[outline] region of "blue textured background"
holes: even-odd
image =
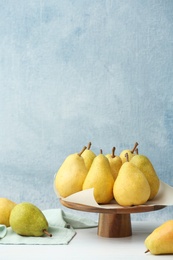
[[[36,204],[42,209],[57,207],[59,203],[53,191],[53,181],[55,173],[66,156],[72,153],[77,152],[90,141],[93,143],[92,149],[98,154],[101,147],[104,153],[110,152],[112,146],[117,146],[117,154],[123,149],[132,147],[135,142],[139,141],[139,152],[147,155],[151,160],[160,178],[169,184],[173,185],[172,171],[173,151],[173,6],[173,0],[132,0],[126,1],[98,0],[65,0],[61,1],[53,0],[32,0],[28,1],[18,0],[0,0],[0,196],[10,198],[18,202],[27,200]],[[141,219],[161,217],[165,219],[173,217],[173,209],[169,207],[162,211],[134,216]]]

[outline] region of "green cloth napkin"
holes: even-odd
[[[59,209],[47,209],[49,210],[44,210],[43,213],[45,216],[49,224],[49,227],[48,232],[52,234],[52,238],[45,235],[42,237],[29,237],[21,236],[15,233],[11,228],[11,227],[6,228],[6,226],[2,225],[0,225],[0,244],[16,244],[45,245],[67,245],[73,238],[76,234],[77,233],[75,229],[82,228],[89,228],[98,226],[97,222],[93,221],[93,220],[74,215],[74,214],[65,213],[63,210]]]

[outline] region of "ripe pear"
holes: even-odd
[[[52,236],[52,235],[48,233],[48,223],[46,218],[42,212],[38,207],[31,203],[27,202],[23,202],[18,204],[12,209],[10,216],[10,225],[13,231],[18,234],[24,236],[32,236],[39,237],[44,235],[45,234]]]
[[[149,183],[151,191],[150,195],[149,200],[152,200],[157,194],[159,190],[160,185],[160,181],[158,176],[151,162],[148,157],[140,154],[136,154],[131,160],[131,164],[132,163],[135,165],[143,172]]]
[[[104,155],[108,158],[110,165],[112,174],[114,178],[114,180],[116,180],[118,173],[122,165],[122,161],[120,157],[116,155],[115,154],[115,149],[117,148],[113,147],[112,150],[112,154],[108,154]]]
[[[91,149],[91,142],[89,142],[87,149],[85,149],[83,153],[81,155],[84,159],[84,160],[87,170],[89,170],[94,158],[96,157],[96,155]]]
[[[130,206],[144,204],[148,199],[150,195],[150,187],[148,182],[144,174],[140,171],[138,167],[137,167],[129,161],[127,160],[121,167],[119,172],[117,178],[114,183],[113,190],[114,197],[118,204],[122,206]]]
[[[173,220],[168,220],[158,227],[145,239],[144,243],[147,249],[148,249],[145,253],[149,252],[154,255],[168,254],[172,254],[173,252]]]
[[[94,188],[94,195],[96,202],[101,204],[108,203],[113,199],[113,189],[114,179],[112,175],[110,165],[108,159],[103,154],[101,149],[101,153],[95,157],[92,164],[90,168],[83,184],[83,190]]]
[[[11,199],[5,198],[0,198],[0,224],[2,224],[6,226],[7,227],[9,227],[10,226],[9,219],[11,211],[14,207],[16,204],[15,202],[10,200]]]
[[[135,154],[134,153],[138,145],[137,141],[134,145],[133,149],[132,150],[126,149],[121,152],[120,155],[119,155],[122,161],[122,165],[125,161],[126,163],[126,157],[124,156],[128,153],[129,162],[131,159]]]
[[[82,151],[79,153],[70,154],[64,161],[60,167],[55,177],[54,184],[55,189],[59,194],[61,196],[65,198],[66,197],[74,193],[81,191],[83,183],[87,175],[88,171],[85,164],[83,157],[81,156],[84,151],[86,148],[85,146]]]

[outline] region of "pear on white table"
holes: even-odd
[[[165,254],[165,255],[169,254],[173,254],[173,221],[172,219],[165,222],[159,226],[145,239],[144,243],[147,249],[145,253],[149,252],[154,255],[161,255]]]

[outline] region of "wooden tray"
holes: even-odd
[[[63,199],[60,199],[61,204],[66,207],[72,209],[81,211],[99,213],[98,230],[97,234],[100,236],[105,237],[123,237],[132,236],[131,219],[130,213],[141,213],[159,210],[167,206],[157,205],[143,205],[127,207],[116,208],[112,209],[104,208],[100,208],[84,205],[71,202],[64,201]]]

